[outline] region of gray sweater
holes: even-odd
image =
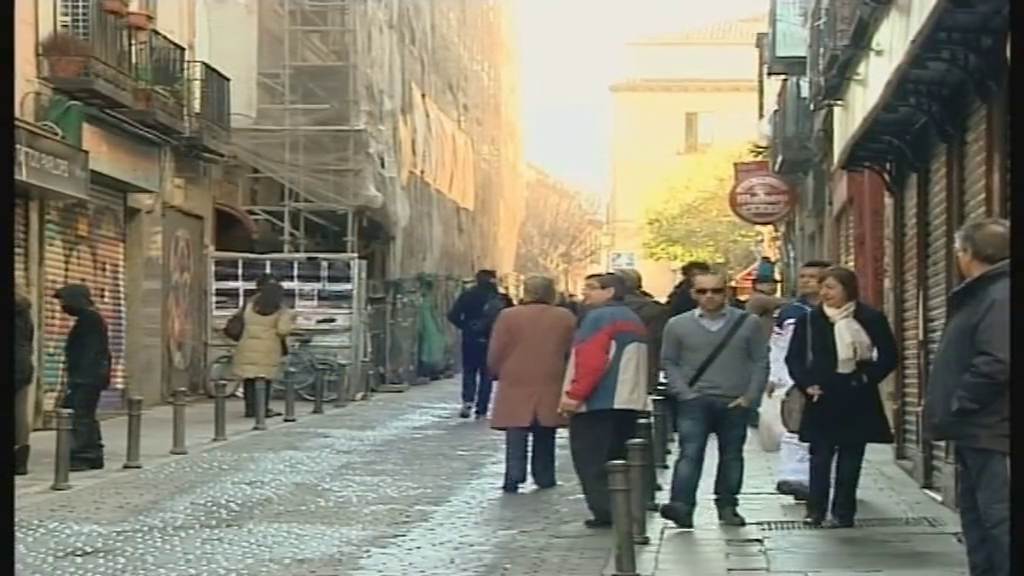
[[[724,325],[713,331],[704,326],[698,318],[698,309],[674,317],[669,320],[664,331],[660,357],[662,366],[668,378],[670,388],[678,399],[685,400],[700,395],[716,396],[734,399],[744,395],[749,405],[753,405],[762,393],[767,382],[769,369],[768,350],[768,338],[756,317],[748,314],[744,324],[692,388],[686,386],[695,371],[725,335],[732,324],[743,312],[731,307],[725,307],[726,320]]]

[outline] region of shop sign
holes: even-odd
[[[89,177],[88,156],[86,152],[58,139],[41,134],[16,125],[15,130],[15,161],[14,172],[15,180],[32,186],[55,191],[74,198],[87,199],[89,192]]]
[[[793,210],[795,203],[795,196],[790,187],[783,181],[774,175],[757,175],[738,180],[729,193],[729,203],[733,212],[739,219],[754,225],[771,225],[785,220]]]

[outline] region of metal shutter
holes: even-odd
[[[206,304],[206,271],[208,267],[204,249],[204,221],[200,218],[169,208],[164,211],[163,239],[165,267],[166,307],[166,332],[167,352],[165,356],[166,383],[170,386],[162,392],[168,395],[174,389],[182,387],[195,391],[202,383],[205,370],[205,343],[207,309]]]
[[[946,316],[946,300],[948,288],[949,263],[948,240],[948,202],[946,180],[947,145],[940,143],[934,146],[932,151],[927,199],[927,235],[926,268],[927,282],[925,292],[925,316],[927,355],[926,374],[930,371],[933,358],[941,336]],[[932,466],[931,485],[937,489],[941,489],[947,480],[946,475],[949,470],[945,465],[946,455],[945,442],[932,442]]]
[[[28,199],[16,196],[14,204],[14,273],[16,285],[27,290],[32,289],[28,284],[28,244],[29,240],[28,227]]]
[[[986,217],[988,210],[986,188],[987,130],[987,108],[981,100],[974,99],[966,123],[964,154],[964,192],[962,208],[963,221],[968,222]]]
[[[44,223],[43,283],[45,290],[42,336],[43,350],[43,365],[40,371],[41,382],[46,395],[46,408],[51,409],[56,394],[64,385],[64,341],[73,321],[61,311],[58,301],[50,296],[61,286],[71,283],[83,283],[90,287],[94,301],[107,323],[113,362],[111,388],[123,388],[125,383],[124,368],[125,326],[124,265],[125,234],[124,229],[124,194],[93,189],[91,201],[69,200],[49,200],[45,202]]]
[[[920,460],[920,411],[921,407],[920,348],[921,301],[918,281],[919,261],[918,177],[912,174],[899,198],[901,205],[901,227],[897,232],[901,245],[900,280],[902,284],[900,326],[902,350],[900,367],[902,422],[898,423],[904,452],[901,457],[914,461]]]

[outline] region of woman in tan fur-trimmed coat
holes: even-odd
[[[491,423],[492,428],[506,431],[506,467],[503,491],[515,493],[527,477],[527,453],[531,451],[529,467],[531,475],[538,488],[549,488],[555,486],[555,430],[567,424],[558,412],[563,380],[576,326],[576,318],[570,311],[554,305],[556,294],[554,283],[550,278],[535,276],[524,281],[524,304],[502,311],[494,325],[488,351],[488,366],[498,383]],[[533,439],[532,451],[527,449],[531,435]]]

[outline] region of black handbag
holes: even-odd
[[[240,341],[245,329],[244,311],[244,307],[234,314],[227,322],[223,330],[224,335],[231,340],[236,342]]]

